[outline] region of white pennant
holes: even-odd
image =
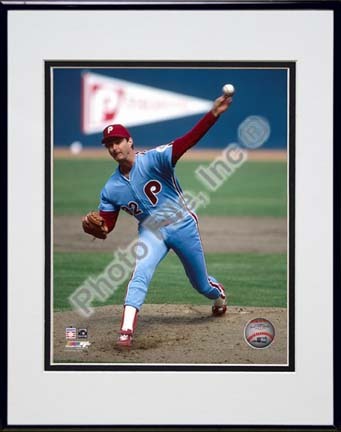
[[[88,72],[83,74],[82,79],[82,86],[83,114],[82,118],[83,132],[86,134],[101,132],[108,124],[117,123],[122,124],[127,127],[141,125],[188,116],[208,111],[212,106],[211,101],[160,89],[123,80],[108,77]]]

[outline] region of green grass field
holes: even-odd
[[[200,209],[198,213],[204,215],[231,216],[263,216],[286,217],[286,203],[287,186],[286,175],[286,162],[247,162],[242,166],[215,192],[208,192],[195,176],[195,169],[199,166],[198,162],[184,162],[180,161],[175,169],[183,190],[189,190],[195,193],[202,191],[209,193],[210,205]],[[85,214],[91,209],[97,208],[100,190],[116,167],[115,163],[105,160],[55,160],[54,165],[54,209],[55,215],[78,215]]]
[[[271,306],[286,307],[286,254],[206,254],[208,270],[228,288],[229,304],[244,306]],[[54,262],[55,310],[69,309],[68,297],[90,276],[97,277],[110,262],[113,254],[107,253],[96,254],[90,253],[55,253]],[[155,273],[146,298],[146,303],[191,304],[210,304],[209,300],[199,295],[191,286],[187,279],[182,266],[175,254],[169,253]],[[123,304],[127,283],[123,283],[105,303],[93,303],[97,305]]]
[[[178,164],[176,171],[183,189],[195,192],[204,191],[208,193],[211,201],[210,205],[199,210],[199,215],[219,216],[286,217],[287,207],[287,183],[285,162],[247,162],[230,177],[219,190],[213,193],[208,191],[199,183],[193,173],[200,163],[184,161]],[[206,255],[208,271],[224,284],[228,290],[230,305],[277,307],[285,307],[287,300],[287,259],[286,254],[232,253],[211,253]],[[60,160],[54,160],[54,215],[82,215],[93,209],[97,209],[99,193],[106,180],[117,166],[109,160]],[[64,310],[69,308],[68,297],[87,277],[99,275],[110,261],[112,253],[66,253],[54,252],[54,310]],[[170,253],[160,265],[154,276],[146,299],[146,303],[210,304],[208,300],[201,296],[190,286],[180,262],[174,254]],[[105,304],[122,304],[127,284],[123,284]]]

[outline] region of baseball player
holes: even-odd
[[[208,275],[198,227],[197,215],[188,208],[175,173],[175,165],[184,153],[199,141],[202,136],[213,126],[221,114],[227,110],[232,101],[232,97],[220,96],[214,102],[212,108],[186,135],[167,144],[145,152],[135,152],[133,140],[128,130],[123,125],[109,125],[104,129],[102,142],[113,159],[118,163],[118,167],[103,187],[100,197],[99,212],[90,212],[83,218],[82,223],[85,232],[96,237],[104,239],[114,228],[121,209],[138,219],[138,242],[135,267],[127,288],[119,336],[117,343],[120,348],[131,347],[138,314],[144,302],[151,279],[157,266],[172,248],[181,261],[191,284],[198,292],[213,301],[212,312],[215,317],[225,314],[227,307],[224,287],[213,276]]]

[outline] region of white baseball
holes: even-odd
[[[266,319],[262,318],[256,318],[248,322],[246,326],[244,331],[244,335],[246,342],[250,345],[255,348],[263,348],[267,347],[271,344],[273,340],[275,335],[275,331],[274,327],[270,321]]]
[[[225,84],[222,89],[224,95],[231,96],[234,94],[235,90],[233,85],[231,84]]]

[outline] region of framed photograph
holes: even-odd
[[[46,272],[46,367],[51,370],[108,370],[283,370],[294,371],[294,195],[295,63],[154,62],[96,63],[46,62],[46,110],[49,121],[46,131],[46,177],[52,194],[46,194],[46,219],[51,221],[52,230],[45,231],[46,251],[51,260]],[[155,172],[156,161],[144,168],[143,175],[129,178],[129,183],[119,175],[123,162],[108,161],[108,151],[101,143],[103,129],[122,123],[128,128],[134,142],[136,163],[159,154],[176,153],[178,145],[181,149],[181,155],[170,171]],[[124,188],[124,200],[119,203],[121,214],[113,233],[95,242],[94,232],[84,235],[81,225],[82,215],[104,203],[95,176],[89,176],[92,164],[105,189],[114,181],[118,183],[110,200],[117,200],[117,188]],[[225,117],[221,115],[201,131],[202,125],[210,115],[213,104],[208,98],[215,93],[214,99],[224,93],[220,84],[226,80],[239,89],[240,109],[235,102]],[[121,304],[136,308],[138,317],[130,347],[121,346],[119,333],[121,321],[128,314]],[[210,268],[216,268],[215,281],[225,287],[225,299],[219,315],[210,305],[222,301],[220,293],[208,283]],[[134,258],[134,249],[138,243],[144,244],[143,256]],[[194,244],[193,235],[199,231],[201,240]],[[182,233],[175,241],[170,230]],[[147,271],[150,281],[139,282]],[[143,301],[138,292],[144,288]],[[190,217],[194,224],[186,228]]]
[[[205,429],[264,428],[322,427],[332,430],[340,425],[336,408],[339,391],[339,375],[333,341],[338,279],[339,232],[333,221],[339,220],[339,199],[335,118],[337,107],[336,54],[339,40],[336,28],[340,13],[338,5],[330,3],[280,5],[261,3],[243,8],[238,4],[200,4],[72,5],[15,5],[10,2],[1,6],[2,31],[6,42],[8,111],[0,118],[7,133],[7,164],[8,221],[8,265],[3,274],[8,287],[3,304],[4,346],[7,356],[3,388],[4,428],[45,426],[63,429],[71,426],[120,430],[124,427]],[[267,397],[266,410],[260,405]]]

